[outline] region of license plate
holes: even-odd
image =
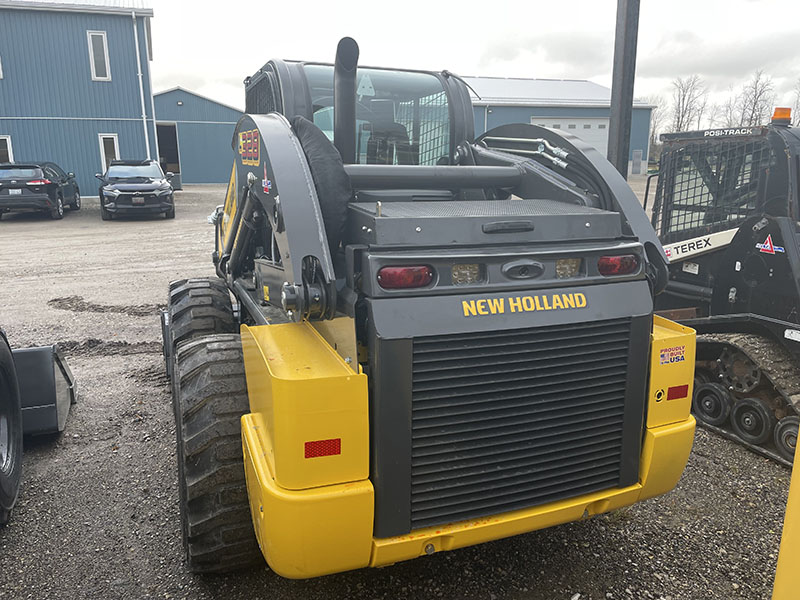
[[[21,195],[22,191],[21,189],[9,189],[9,195]]]
[[[132,204],[137,204],[142,205],[140,204],[145,204],[145,198],[141,197],[133,197],[132,200]]]

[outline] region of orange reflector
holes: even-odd
[[[772,121],[781,120],[791,121],[791,108],[781,107],[776,107],[772,117]]]
[[[667,401],[685,398],[688,396],[688,390],[689,386],[687,385],[669,387],[667,393]]]
[[[341,438],[336,438],[334,439],[321,440],[305,442],[305,459],[312,458],[335,455],[341,455]]]

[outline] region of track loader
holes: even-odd
[[[658,312],[698,330],[694,412],[702,424],[778,461],[789,464],[795,455],[800,401],[800,266],[798,186],[800,182],[800,130],[790,127],[790,109],[778,109],[770,125],[665,134],[652,219],[669,260],[669,283],[656,300]]]
[[[467,86],[454,74],[358,67],[355,41],[341,40],[334,65],[273,60],[246,81],[247,111],[233,134],[234,163],[225,201],[214,214],[216,278],[179,280],[170,285],[168,309],[162,315],[165,356],[173,387],[184,544],[190,568],[200,572],[226,571],[263,560],[282,577],[305,578],[369,566],[376,567],[585,518],[665,493],[677,484],[692,446],[695,422],[690,413],[694,358],[694,331],[653,315],[653,297],[668,280],[662,249],[636,197],[612,166],[593,149],[576,138],[529,125],[505,125],[474,140],[473,113]]]

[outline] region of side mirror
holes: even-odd
[[[96,173],[95,176],[97,179],[102,180],[103,177],[102,174],[98,173]]]
[[[166,172],[166,177],[168,180],[173,178],[174,177],[174,173],[172,172]]]
[[[69,179],[73,179],[75,178],[75,174],[73,172],[69,172],[68,171],[67,176]]]

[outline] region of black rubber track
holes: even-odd
[[[170,283],[168,303],[169,323],[169,333],[172,356],[180,344],[190,340],[209,335],[227,333],[238,333],[238,325],[235,319],[227,286],[220,278],[196,278],[179,280]]]
[[[193,572],[214,573],[227,572],[263,563],[253,529],[244,474],[240,419],[249,409],[240,336],[236,334],[220,334],[192,340],[179,347],[176,357],[176,382],[173,402],[175,411],[181,519],[184,545],[188,564]]]
[[[0,526],[5,525],[9,519],[18,495],[22,465],[22,425],[21,406],[16,373],[11,352],[4,336],[0,332],[0,404],[0,421],[4,421],[0,426],[4,428],[5,434],[0,433],[3,437],[0,442],[4,447],[0,455]]]

